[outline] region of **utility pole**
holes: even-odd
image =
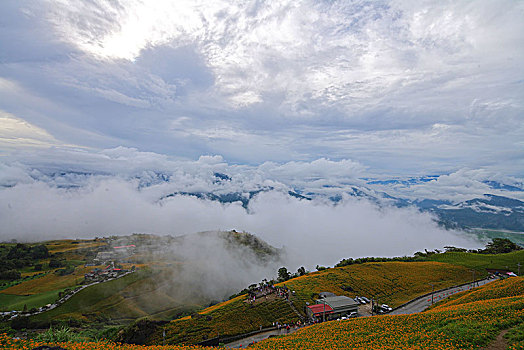
[[[520,262],[517,263],[518,271],[517,275],[520,276],[520,269],[521,265]]]
[[[325,322],[325,307],[326,303],[325,302],[325,298],[323,301],[323,322]]]
[[[434,301],[434,283],[427,283],[430,284],[432,287],[432,292],[431,297],[432,295],[431,301],[431,305],[433,305]]]

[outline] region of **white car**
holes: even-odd
[[[386,304],[383,304],[380,306],[384,311],[389,312],[393,310],[391,307]]]

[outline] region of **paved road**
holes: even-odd
[[[245,348],[250,344],[255,343],[268,338],[273,335],[284,335],[291,334],[297,330],[293,328],[290,328],[289,332],[285,329],[277,330],[273,330],[261,333],[256,334],[224,345],[227,348]]]
[[[387,314],[391,315],[409,314],[421,312],[427,308],[432,304],[432,299],[431,295],[416,299],[401,307]],[[475,282],[474,287],[470,284],[462,286],[456,287],[441,291],[435,291],[433,295],[433,302],[437,302],[459,292],[469,290],[472,288],[486,284],[495,280],[496,279],[486,279]]]

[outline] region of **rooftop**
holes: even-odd
[[[311,309],[314,314],[323,313],[324,311],[324,304],[317,304],[313,305],[309,305],[308,308]],[[326,314],[334,312],[333,311],[333,310],[330,306],[326,304],[325,306],[325,310]]]
[[[327,297],[323,299],[322,300],[326,302],[328,304],[334,309],[339,308],[351,306],[356,306],[360,305],[353,299],[345,296],[335,296],[333,297]]]

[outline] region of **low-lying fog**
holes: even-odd
[[[139,189],[135,181],[110,179],[92,183],[88,186],[76,189],[60,189],[41,182],[17,185],[0,191],[0,240],[32,241],[59,238],[88,238],[97,236],[126,235],[133,233],[149,233],[175,236],[202,231],[235,229],[252,233],[278,248],[285,246],[288,253],[288,265],[292,269],[302,265],[311,268],[317,265],[332,265],[346,257],[411,255],[417,250],[441,248],[447,244],[465,247],[478,247],[482,244],[466,236],[461,232],[450,231],[440,228],[429,214],[420,212],[413,208],[379,207],[370,201],[348,197],[337,204],[320,200],[305,201],[276,191],[258,194],[250,203],[246,211],[240,203],[226,204],[184,196],[174,196],[159,201],[158,190],[146,188]]]

